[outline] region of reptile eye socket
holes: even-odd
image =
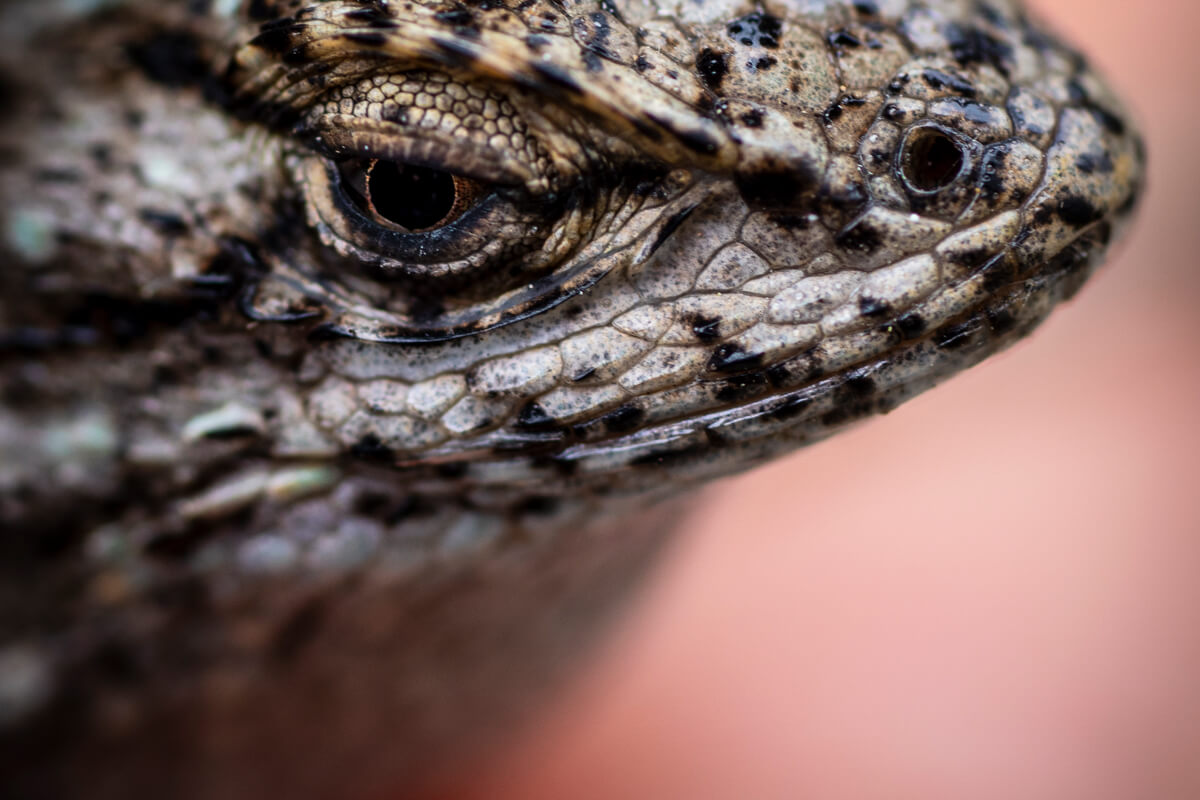
[[[426,232],[441,228],[455,221],[477,204],[483,193],[483,186],[478,182],[444,171],[382,159],[343,161],[338,167],[343,183],[351,198],[363,213],[382,226],[410,233]]]
[[[936,192],[952,184],[960,175],[966,162],[966,155],[961,144],[947,132],[933,126],[923,126],[911,131],[903,147],[900,160],[900,173],[912,190],[927,193]]]

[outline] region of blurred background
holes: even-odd
[[[1200,363],[1200,148],[1195,145],[1200,119],[1200,5],[1188,0],[1043,0],[1031,4],[1109,76],[1141,120],[1150,156],[1149,190],[1135,225],[1101,273],[1030,340],[888,415],[766,467],[708,489],[642,600],[590,668],[533,728],[514,734],[507,751],[446,795],[455,798],[900,798],[1194,800],[1200,797]]]

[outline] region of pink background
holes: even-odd
[[[1147,135],[1151,169],[1149,191],[1134,229],[1095,280],[1027,342],[887,416],[750,474],[716,485],[697,500],[697,513],[638,608],[590,669],[535,728],[521,733],[493,764],[464,775],[454,798],[707,798],[1164,800],[1200,798],[1200,357],[1200,200],[1200,5],[1186,0],[1044,0],[1034,5],[1092,57],[1132,103]]]

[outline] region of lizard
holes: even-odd
[[[3,268],[0,272],[0,780],[8,797],[343,797],[413,785],[499,734],[577,655],[650,561],[670,526],[671,498],[814,441],[896,405],[1021,338],[1082,285],[1137,205],[1146,155],[1125,109],[1080,53],[1041,27],[1016,0],[461,0],[98,0],[8,3],[0,12],[0,180]]]

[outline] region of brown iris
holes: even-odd
[[[423,232],[437,229],[452,223],[476,205],[482,193],[482,187],[478,182],[447,172],[409,164],[379,159],[343,162],[340,166],[342,177],[361,209],[379,222],[398,227],[407,232]]]

